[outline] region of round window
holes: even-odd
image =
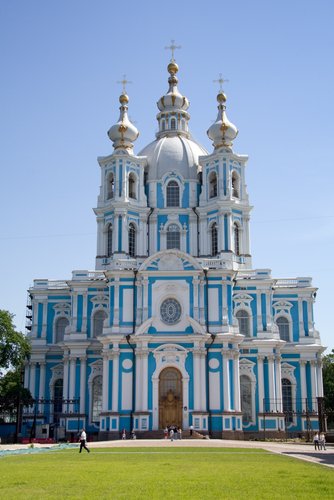
[[[160,309],[161,318],[163,322],[169,325],[173,325],[177,323],[179,320],[181,316],[181,307],[179,303],[176,299],[170,298],[167,299],[162,302]]]

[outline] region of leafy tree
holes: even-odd
[[[334,424],[334,348],[329,355],[323,356],[323,379],[324,391],[325,405],[326,411],[328,415],[328,424],[331,428]]]
[[[33,400],[29,389],[24,388],[22,383],[21,376],[21,369],[19,368],[13,371],[8,371],[0,380],[0,415],[5,413],[8,417],[12,416],[13,417],[16,415],[18,404],[19,403],[25,406],[32,404]]]
[[[12,367],[16,368],[21,365],[25,358],[30,353],[30,344],[26,337],[21,333],[15,330],[15,327],[13,323],[13,319],[14,315],[5,310],[0,310],[0,369],[6,370]]]

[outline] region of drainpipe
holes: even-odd
[[[199,215],[196,209],[196,207],[193,207],[192,209],[196,215],[197,219],[197,257],[199,257]]]
[[[203,269],[205,277],[206,283],[206,307],[205,314],[206,328],[211,337],[211,342],[206,348],[206,402],[208,417],[208,431],[210,436],[212,434],[211,427],[211,421],[210,400],[209,396],[210,394],[210,389],[209,366],[209,350],[212,346],[216,338],[216,334],[210,333],[209,328],[209,308],[208,303],[209,305],[208,298],[208,274],[207,276],[208,271],[207,269]]]
[[[127,342],[133,353],[133,366],[132,389],[132,407],[130,417],[130,433],[133,429],[134,420],[133,416],[135,409],[135,393],[136,371],[136,363],[135,346],[130,343],[131,335],[133,336],[135,332],[136,318],[136,310],[135,295],[137,276],[138,270],[134,270],[133,287],[133,316],[132,333],[125,336]]]
[[[147,253],[148,257],[150,253],[150,237],[149,224],[150,218],[154,211],[154,208],[150,208],[150,211],[147,218],[147,238],[148,244]]]

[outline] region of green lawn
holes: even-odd
[[[25,455],[8,456],[0,458],[0,499],[28,498],[103,498],[146,499],[229,498],[263,499],[280,498],[334,498],[334,470],[325,467],[269,453],[261,450],[236,449],[188,448],[149,448],[93,449],[89,455],[84,451],[80,456],[77,449],[54,451]]]

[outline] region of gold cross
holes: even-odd
[[[165,49],[171,50],[172,55],[171,62],[173,62],[175,61],[174,56],[174,51],[177,49],[181,49],[181,46],[176,46],[175,44],[175,40],[171,40],[171,44],[170,46],[166,46]]]
[[[126,94],[126,84],[132,83],[132,82],[127,80],[126,77],[126,75],[123,75],[123,79],[121,81],[117,81],[117,83],[122,84],[123,88],[122,90],[123,94]]]
[[[224,90],[223,89],[222,87],[223,83],[230,81],[226,79],[225,80],[222,76],[222,73],[219,73],[219,79],[215,80],[212,81],[215,83],[219,83],[220,87],[220,91]]]

